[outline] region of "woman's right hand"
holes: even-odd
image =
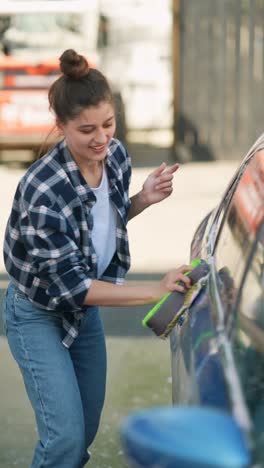
[[[189,289],[191,285],[190,278],[183,274],[190,271],[194,268],[190,265],[183,265],[177,269],[173,269],[168,272],[162,279],[159,284],[160,294],[160,298],[164,296],[166,293],[174,291],[184,292],[185,288],[181,285],[180,285],[176,283],[180,281],[184,283],[185,287]]]

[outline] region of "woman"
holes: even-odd
[[[89,448],[96,434],[105,395],[106,365],[105,338],[97,306],[130,306],[157,302],[169,290],[182,290],[175,282],[181,279],[189,288],[189,280],[184,274],[191,266],[184,266],[170,272],[159,282],[148,285],[129,286],[121,284],[129,267],[130,260],[126,227],[127,221],[141,212],[147,207],[164,199],[172,192],[172,179],[178,165],[168,168],[163,164],[148,177],[139,193],[130,199],[128,193],[131,170],[129,157],[124,147],[114,136],[116,124],[112,94],[106,79],[98,70],[89,69],[87,61],[73,50],[66,50],[60,58],[61,75],[49,89],[50,108],[54,111],[57,125],[64,137],[54,148],[30,167],[18,185],[6,231],[4,252],[6,268],[11,278],[5,301],[5,320],[7,337],[12,352],[21,370],[28,395],[35,412],[39,435],[31,467],[70,468],[83,467],[89,458]]]

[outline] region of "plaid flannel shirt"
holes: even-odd
[[[77,335],[81,320],[88,307],[82,304],[93,279],[97,278],[97,258],[91,239],[93,220],[91,209],[97,198],[84,180],[63,139],[52,150],[30,167],[21,180],[17,188],[10,217],[7,224],[4,247],[4,257],[6,270],[21,292],[27,296],[30,301],[38,307],[61,312],[63,317],[63,328],[67,331],[63,343],[66,347],[70,346]],[[105,162],[109,181],[110,197],[117,210],[116,251],[108,267],[100,279],[121,284],[130,265],[130,258],[126,226],[130,204],[128,192],[131,175],[131,161],[123,145],[117,139],[111,139]]]

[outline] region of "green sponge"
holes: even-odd
[[[171,329],[171,328],[182,314],[184,302],[189,292],[191,293],[192,287],[190,291],[186,288],[184,292],[175,291],[169,292],[163,296],[163,297],[148,313],[142,321],[143,326],[151,328],[155,333],[158,336],[165,338]],[[202,259],[195,259],[191,262],[192,270],[183,274],[190,276],[191,285],[193,285],[208,273],[209,269],[208,265]],[[178,284],[186,285],[181,281]]]

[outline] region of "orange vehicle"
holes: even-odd
[[[52,60],[46,60],[34,65],[30,64],[25,60],[20,59],[10,56],[1,56],[0,61],[1,87],[0,94],[0,149],[12,149],[23,148],[37,150],[42,142],[44,142],[54,126],[54,121],[48,107],[47,90],[52,83],[59,75],[59,70],[58,61]]]
[[[40,148],[44,149],[53,143],[57,136],[52,130],[55,126],[53,117],[49,109],[47,91],[51,84],[59,75],[59,63],[58,58],[65,48],[73,48],[86,55],[90,64],[96,62],[96,55],[98,24],[98,10],[95,2],[59,0],[47,1],[42,0],[38,1],[9,0],[1,2],[0,7],[0,151],[6,149],[30,149],[35,157],[39,152]]]

